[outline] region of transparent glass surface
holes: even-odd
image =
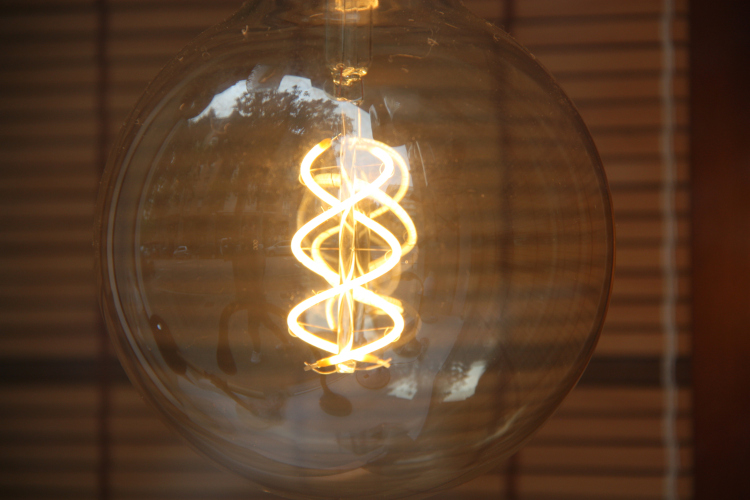
[[[426,496],[472,479],[510,455],[543,424],[579,379],[594,349],[608,304],[613,264],[613,227],[608,188],[596,149],[574,106],[527,50],[453,1],[264,1],[250,2],[226,22],[207,31],[177,55],[148,88],[119,135],[102,183],[96,245],[103,311],[118,354],[132,381],[169,422],[198,450],[269,491],[292,498],[400,498]]]

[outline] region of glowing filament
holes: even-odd
[[[409,186],[408,169],[402,157],[390,147],[377,141],[359,138],[344,138],[353,143],[355,150],[367,151],[381,163],[378,177],[372,182],[347,177],[344,172],[313,175],[311,168],[316,159],[332,145],[332,140],[324,140],[307,153],[301,164],[300,179],[312,193],[330,208],[303,225],[292,238],[291,247],[293,254],[300,263],[326,280],[332,288],[319,293],[297,304],[288,315],[287,323],[291,334],[320,349],[334,354],[307,366],[314,370],[336,365],[343,372],[343,364],[354,361],[370,363],[374,366],[388,366],[388,361],[377,358],[372,353],[385,347],[398,339],[404,329],[403,309],[399,300],[375,293],[368,286],[397,267],[402,257],[414,248],[417,240],[416,229],[410,217],[398,203],[405,195]],[[335,218],[343,218],[351,214],[356,225],[360,225],[380,237],[388,246],[383,256],[370,261],[362,275],[357,276],[332,268],[324,258],[321,250],[324,242],[342,231],[340,225],[321,231],[313,240],[307,253],[302,246],[303,240],[315,230]],[[344,325],[337,324],[332,311],[337,300],[341,308],[348,299],[373,308],[390,317],[393,324],[382,337],[363,345],[353,346],[354,332],[343,332]],[[305,311],[324,302],[328,329],[336,331],[340,339],[344,335],[351,340],[340,345],[320,337],[306,329],[299,319]],[[374,219],[391,212],[406,228],[403,244],[389,231]],[[397,167],[402,181],[392,198],[381,189],[395,173]],[[347,199],[340,200],[325,189],[342,188],[342,183],[346,183],[352,191]],[[379,207],[366,215],[357,205],[368,198],[378,203]]]

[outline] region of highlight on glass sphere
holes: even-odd
[[[607,310],[613,267],[613,224],[608,189],[597,151],[577,111],[550,75],[517,42],[451,0],[267,0],[247,3],[230,19],[204,33],[179,53],[147,88],[119,135],[102,181],[96,247],[102,310],[118,354],[131,380],[167,421],[199,451],[270,492],[289,498],[423,498],[472,479],[498,465],[532,436],[575,385],[592,354]]]

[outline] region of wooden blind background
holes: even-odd
[[[245,499],[265,497],[241,479],[224,472],[197,455],[161,423],[132,388],[114,359],[100,356],[101,332],[92,274],[92,213],[103,153],[145,85],[173,55],[196,34],[234,12],[241,2],[234,0],[5,0],[0,7],[0,430],[0,498],[143,499]],[[564,499],[647,499],[692,497],[691,405],[688,366],[690,355],[690,264],[688,249],[690,183],[688,165],[687,1],[680,0],[464,0],[479,15],[510,30],[552,72],[577,105],[598,144],[612,188],[617,225],[618,251],[615,286],[608,321],[590,368],[556,415],[525,448],[499,469],[439,498]]]

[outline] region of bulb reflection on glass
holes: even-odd
[[[129,376],[160,414],[201,452],[270,491],[291,498],[402,498],[427,495],[457,485],[499,464],[540,427],[575,384],[590,357],[603,322],[611,284],[613,240],[609,195],[598,155],[578,113],[553,80],[523,48],[452,1],[406,0],[305,2],[301,1],[248,3],[235,16],[190,44],[152,83],[119,136],[102,183],[97,248],[102,308],[118,354]]]

